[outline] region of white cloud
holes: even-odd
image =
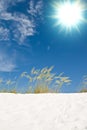
[[[0,19],[3,20],[7,20],[5,21],[10,20],[14,20],[14,19],[11,13],[6,12],[2,12],[0,15]]]
[[[15,38],[19,38],[19,37],[18,37],[20,34],[20,41],[20,42],[24,41],[24,39],[28,36],[33,36],[35,33],[35,24],[33,20],[29,20],[28,17],[22,14],[18,15],[15,15],[14,17],[14,21],[16,21],[17,22],[15,26],[16,26],[16,29],[14,29],[14,36]],[[17,36],[17,35],[18,33],[19,35]]]
[[[29,15],[27,17],[27,15],[20,12],[19,13],[15,12],[16,13],[8,12],[7,9],[12,5],[17,4],[17,2],[21,2],[25,0],[13,0],[15,1],[9,0],[1,0],[0,3],[0,19],[6,21],[6,22],[8,21],[12,21],[13,24],[11,24],[10,28],[6,29],[8,28],[4,28],[3,32],[6,32],[4,33],[8,35],[6,36],[10,35],[10,31],[12,33],[13,37],[14,40],[18,41],[19,45],[20,44],[27,38],[25,37],[33,36],[36,32],[36,19],[34,18],[38,15],[41,15],[42,1],[43,0],[36,2],[36,3],[35,5],[34,1],[30,1],[29,5],[30,7],[30,9],[28,11]],[[0,30],[0,35],[2,35],[1,32]],[[35,17],[31,17],[34,16],[35,16]]]
[[[13,62],[12,59],[3,54],[0,54],[0,71],[3,72],[10,72],[15,70],[16,66]]]
[[[36,17],[38,15],[42,15],[42,13],[43,1],[41,0],[36,3],[35,4],[34,0],[31,0],[29,3],[29,8],[28,13],[31,14],[31,15]]]
[[[2,11],[6,11],[9,7],[10,6],[14,5],[19,2],[26,1],[24,0],[0,0],[0,13]]]
[[[29,19],[26,15],[22,14],[18,14],[16,13],[12,15],[13,14],[9,13],[6,12],[1,14],[1,19],[3,19],[7,21],[8,20],[13,20],[14,22],[13,21],[13,26],[11,27],[9,28],[12,30],[14,37],[14,38],[18,40],[18,38],[21,43],[27,36],[31,36],[35,34],[35,25],[34,20],[29,20]],[[15,26],[14,30],[13,27],[14,26]]]
[[[9,30],[7,28],[1,27],[0,28],[0,41],[5,41],[9,40]]]

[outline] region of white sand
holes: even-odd
[[[87,94],[41,94],[36,95],[30,94],[26,94],[24,95],[20,94],[14,95],[16,94],[0,94],[0,130],[87,130]]]

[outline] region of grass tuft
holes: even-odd
[[[50,92],[48,87],[46,86],[41,85],[37,86],[34,90],[34,93],[49,93]]]
[[[80,90],[80,93],[87,93],[87,88],[83,88],[84,89]]]
[[[31,73],[25,72],[24,72],[19,76],[17,78],[5,80],[2,78],[0,78],[0,85],[2,89],[1,91],[0,89],[0,92],[9,93],[19,93],[19,87],[21,84],[22,79],[24,82],[25,83],[26,82],[27,91],[26,89],[26,87],[24,91],[23,89],[25,88],[22,86],[20,89],[20,93],[21,93],[25,92],[25,90],[26,90],[26,94],[27,93],[58,93],[62,86],[65,85],[69,85],[71,83],[71,79],[70,81],[69,77],[63,76],[63,73],[57,74],[52,72],[53,66],[49,68],[47,67],[41,69],[37,69],[33,68],[30,72]],[[4,88],[5,86],[5,90]]]

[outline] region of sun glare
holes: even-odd
[[[53,19],[54,17],[57,21],[56,25],[60,25],[61,27],[67,29],[65,30],[71,31],[72,28],[74,28],[78,30],[79,32],[79,27],[78,27],[80,23],[81,23],[87,20],[84,18],[84,13],[86,10],[86,9],[85,5],[80,2],[81,1],[76,1],[70,2],[70,0],[69,0],[67,1],[66,1],[59,3],[56,2],[53,6],[54,6],[55,14],[54,12]]]

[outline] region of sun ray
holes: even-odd
[[[85,11],[87,11],[87,7],[86,7],[85,3],[82,3],[81,0],[72,0],[74,1],[69,0],[65,0],[61,2],[54,2],[52,6],[53,6],[54,12],[53,16],[51,17],[53,18],[57,20],[57,21],[54,26],[60,26],[61,28],[66,30],[67,31],[72,31],[70,30],[75,29],[79,32],[80,32],[79,25],[84,22],[86,22],[87,24],[87,21],[84,14],[85,14]]]

